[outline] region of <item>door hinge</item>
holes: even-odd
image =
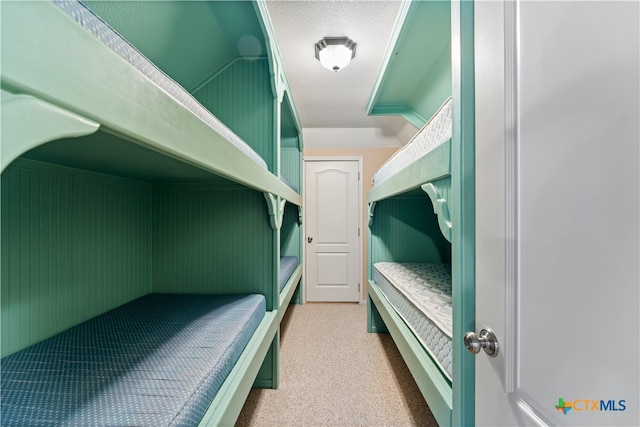
[[[358,284],[358,292],[360,292],[360,288],[361,284],[359,282]]]
[[[358,227],[358,238],[360,235],[360,227]]]
[[[360,181],[360,173],[359,171],[357,175],[358,177],[358,181]]]

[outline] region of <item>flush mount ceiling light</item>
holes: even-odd
[[[325,37],[315,44],[315,56],[320,62],[324,68],[336,72],[348,66],[350,62],[355,56],[356,48],[357,44],[347,37]]]

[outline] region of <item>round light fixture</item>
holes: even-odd
[[[356,48],[357,44],[347,37],[325,37],[315,44],[315,56],[320,62],[324,68],[336,72],[348,66],[350,62],[355,56]]]

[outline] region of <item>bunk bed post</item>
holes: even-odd
[[[300,244],[299,261],[301,266],[305,265],[304,264],[303,253],[302,249],[304,245],[303,220],[303,207],[300,205],[297,206],[298,214],[298,224],[300,228],[300,237],[299,235]],[[298,285],[291,300],[296,304],[304,304],[303,279],[302,274]],[[302,158],[300,154],[300,169],[302,164]]]
[[[385,324],[383,319],[375,305],[369,292],[367,292],[367,331],[370,333],[387,333],[389,332]],[[369,203],[368,239],[367,240],[368,261],[367,265],[369,282],[373,281],[373,265],[375,261],[373,259],[373,238],[372,240],[373,232],[373,216],[376,203],[375,201]]]
[[[282,224],[284,210],[285,200],[270,193],[265,192],[264,195],[268,207],[270,218],[270,222],[273,234],[272,245],[273,260],[275,267],[273,274],[269,281],[270,285],[268,288],[271,295],[272,306],[267,309],[276,312],[276,318],[278,318],[279,302],[279,261],[280,253],[280,232]],[[280,329],[278,320],[275,336],[265,357],[252,387],[261,388],[268,388],[277,389],[279,382],[279,367]]]
[[[272,303],[267,309],[276,312],[276,319],[278,318],[279,300],[279,264],[278,260],[280,256],[280,231],[282,224],[284,210],[285,200],[276,195],[266,192],[263,194],[267,204],[272,232],[273,236],[272,243],[273,262],[275,266],[272,276],[268,279],[269,283],[268,290]],[[274,338],[258,372],[252,387],[261,388],[268,388],[277,389],[279,381],[279,354],[280,330],[278,321]]]
[[[375,305],[372,301],[370,295],[368,295],[367,300],[367,310],[368,314],[367,323],[369,333],[387,333],[389,332],[382,318]]]
[[[452,386],[452,425],[475,425],[475,361],[473,355],[465,350],[463,339],[464,331],[475,330],[475,136],[474,37],[474,2],[465,0],[451,0],[452,60],[452,92],[454,104],[452,128],[451,171],[452,186],[451,215],[454,226],[452,230],[452,243],[453,339],[453,369],[455,373]]]
[[[277,389],[279,385],[279,364],[280,332],[279,323],[278,323],[274,338],[261,366],[252,387],[259,388]]]

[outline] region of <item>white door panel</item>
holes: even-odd
[[[360,195],[359,182],[359,161],[306,161],[305,165],[306,229],[307,240],[306,247],[306,278],[307,301],[359,301],[360,297],[359,287],[361,266],[360,261],[359,214]]]
[[[349,245],[349,224],[347,216],[349,213],[349,181],[349,173],[346,171],[332,169],[321,171],[316,173],[315,178],[315,188],[317,192],[317,230],[314,237],[317,245]],[[336,209],[336,207],[344,207],[344,209]]]
[[[477,329],[487,326],[495,330],[501,347],[497,358],[490,358],[482,352],[476,356],[476,421],[478,425],[639,425],[640,347],[638,337],[640,289],[640,65],[639,2],[552,2],[500,2],[476,2],[476,149]]]

